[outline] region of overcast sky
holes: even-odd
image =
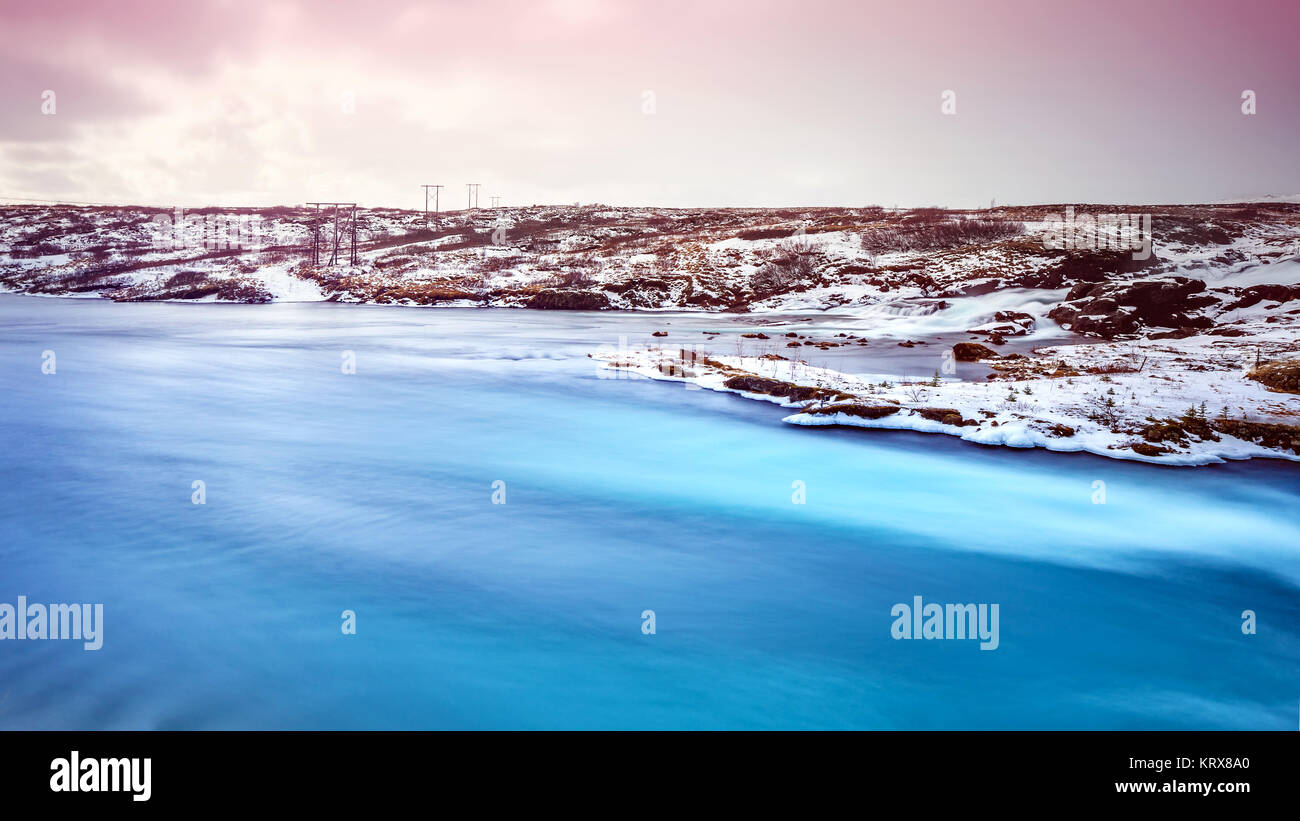
[[[464,207],[466,182],[481,182],[481,205],[497,194],[506,205],[571,202],[676,206],[913,205],[981,206],[990,202],[1187,202],[1265,193],[1300,194],[1300,2],[1108,2],[958,2],[574,0],[284,2],[0,0],[0,196],[161,205],[264,205],[340,199],[374,206],[422,207],[421,183],[444,183],[443,207]],[[1242,92],[1256,94],[1256,114],[1242,114]],[[954,91],[955,115],[942,113],[944,91]]]

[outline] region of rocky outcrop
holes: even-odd
[[[818,415],[834,415],[840,413],[856,417],[870,419],[879,419],[899,412],[900,407],[892,405],[865,405],[849,403],[843,403],[805,409],[806,413]]]
[[[950,408],[937,408],[923,407],[913,409],[913,412],[928,420],[939,422],[943,424],[957,426],[977,426],[979,422],[973,419],[964,419],[958,410]]]
[[[1078,283],[1098,283],[1119,275],[1134,273],[1160,264],[1161,260],[1153,254],[1142,260],[1134,259],[1132,251],[1116,250],[1072,253],[1067,253],[1060,261],[1049,267],[1028,273],[1006,283],[1011,286],[1034,288],[1059,288]]]
[[[1221,433],[1271,449],[1287,450],[1300,455],[1300,425],[1259,422],[1230,418],[1209,418],[1186,414],[1176,419],[1150,419],[1148,424],[1141,432],[1143,439],[1155,446],[1173,445],[1184,446],[1196,441],[1219,441]],[[1169,448],[1165,447],[1159,452],[1169,452]],[[1134,446],[1136,452],[1145,453]]]
[[[1265,385],[1272,390],[1289,393],[1300,393],[1300,359],[1264,363],[1257,366],[1247,373],[1248,377]]]
[[[1164,447],[1146,442],[1131,443],[1130,449],[1134,452],[1147,457],[1157,457],[1174,451],[1170,448]]]
[[[1243,420],[1232,419],[1215,421],[1215,428],[1221,432],[1243,440],[1253,442],[1263,447],[1284,450],[1300,455],[1300,426],[1274,423],[1250,422]]]
[[[952,349],[955,359],[962,362],[973,362],[985,359],[999,359],[997,352],[987,346],[972,342],[961,342],[954,345]]]
[[[1205,329],[1213,326],[1213,319],[1196,313],[1201,309],[1218,302],[1217,298],[1203,293],[1207,288],[1203,281],[1180,277],[1167,279],[1117,283],[1082,283],[1071,288],[1064,301],[1049,312],[1049,317],[1076,333],[1106,338],[1137,333],[1143,326]]]
[[[1149,418],[1148,423],[1141,431],[1142,438],[1151,443],[1171,443],[1184,446],[1191,440],[1198,441],[1218,441],[1219,437],[1215,433],[1213,425],[1209,419],[1189,414],[1176,418],[1161,419]]]
[[[1251,307],[1263,301],[1272,301],[1283,303],[1300,298],[1300,286],[1290,286],[1278,284],[1262,284],[1245,288],[1240,291],[1238,300],[1227,306],[1227,310]]]
[[[775,379],[746,375],[730,377],[723,383],[726,388],[747,392],[787,398],[793,401],[804,401],[820,399],[831,399],[839,395],[837,392],[821,388],[800,385]]]
[[[673,305],[692,304],[695,290],[693,281],[688,277],[670,278],[643,277],[604,285],[603,289],[619,296],[620,307],[631,308],[643,308]]]
[[[543,290],[530,299],[526,304],[526,308],[553,310],[600,310],[610,307],[609,298],[603,293],[598,291],[557,290]]]

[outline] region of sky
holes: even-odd
[[[573,202],[684,207],[922,205],[1203,202],[1239,196],[1300,193],[1300,2],[1293,0],[1070,2],[874,0],[656,0],[294,1],[196,0],[0,0],[0,197],[167,206],[295,204],[310,201],[355,201],[368,206],[422,208],[424,184],[443,184],[442,209],[466,206],[466,183],[479,183],[482,206]],[[1245,91],[1254,92],[1254,114],[1243,113]]]

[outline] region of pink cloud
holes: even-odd
[[[1181,200],[1300,189],[1292,145],[1300,123],[1300,83],[1291,43],[1300,15],[1294,2],[887,2],[482,2],[72,2],[21,3],[0,0],[5,63],[0,88],[0,193],[169,204],[245,200],[288,202],[337,197],[393,205],[412,205],[421,182],[482,182],[509,202],[588,201],[736,205],[905,203],[969,205],[988,201]],[[34,140],[63,148],[60,160],[16,159],[8,147]],[[60,91],[58,115],[42,116],[38,96],[47,87]],[[1247,88],[1259,95],[1256,115],[1242,115],[1239,96]],[[940,93],[956,92],[956,116],[940,114]],[[32,180],[83,188],[31,189]],[[643,113],[646,91],[653,94],[654,114]]]

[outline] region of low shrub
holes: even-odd
[[[914,251],[930,251],[1012,238],[1023,234],[1026,228],[1022,222],[1014,221],[977,218],[935,221],[926,220],[868,227],[860,236],[861,247],[872,254]]]

